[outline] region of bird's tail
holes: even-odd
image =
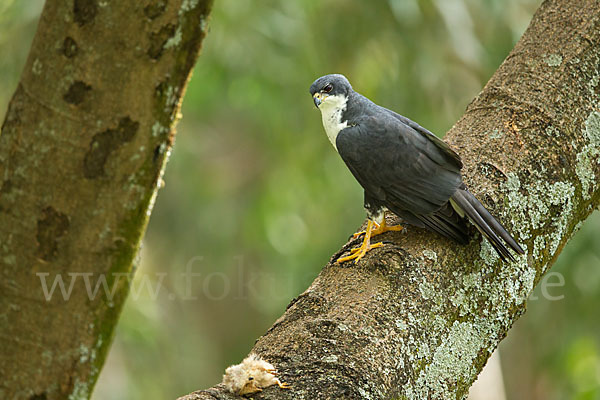
[[[511,235],[506,230],[470,192],[465,188],[460,188],[451,196],[451,204],[460,215],[467,216],[469,219],[486,238],[491,244],[502,260],[510,259],[511,261],[515,260],[513,256],[506,245],[519,254],[524,254],[524,251]]]

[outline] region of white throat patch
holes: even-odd
[[[342,95],[332,95],[334,96],[329,96],[320,104],[319,109],[322,114],[322,120],[324,128],[329,139],[333,146],[337,152],[336,140],[340,131],[348,126],[348,121],[342,121],[342,115],[346,108],[348,98]]]

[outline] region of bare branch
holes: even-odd
[[[406,234],[387,233],[385,239],[394,243],[370,252],[358,265],[329,263],[306,291],[292,301],[284,315],[256,342],[253,351],[278,368],[282,380],[293,385],[290,391],[271,386],[254,398],[275,399],[390,399],[463,398],[497,345],[524,310],[526,299],[575,231],[599,203],[600,151],[600,44],[600,3],[584,0],[546,0],[537,11],[527,31],[479,95],[445,138],[461,155],[465,163],[464,173],[467,186],[507,227],[526,248],[526,254],[513,264],[502,264],[488,244],[479,239],[464,247],[414,227]],[[180,400],[236,398],[219,385],[184,397]],[[349,249],[347,244],[331,261]]]

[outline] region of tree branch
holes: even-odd
[[[333,263],[352,243],[333,256],[310,287],[291,302],[283,316],[257,341],[253,350],[280,370],[282,380],[293,385],[290,391],[272,386],[254,397],[266,399],[319,398],[389,399],[463,398],[497,345],[525,309],[526,299],[578,227],[599,203],[600,149],[600,70],[600,4],[585,0],[547,0],[542,4],[521,40],[445,138],[463,156],[465,181],[471,190],[503,222],[527,251],[515,264],[501,263],[490,246],[480,238],[463,247],[423,230],[411,228],[407,234],[386,233],[387,246],[372,251],[358,265]],[[219,385],[184,397],[180,400],[236,398]]]
[[[185,87],[205,34],[211,0],[134,1],[48,0],[45,5],[27,62],[17,90],[10,103],[0,135],[0,267],[2,271],[0,306],[0,397],[10,399],[46,399],[87,398],[90,394],[109,347],[116,322],[128,291],[133,272],[132,268],[174,136],[174,128]]]

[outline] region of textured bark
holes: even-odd
[[[133,265],[174,136],[174,126],[185,87],[205,34],[211,0],[146,0],[142,1],[48,0],[45,5],[29,57],[3,123],[0,139],[0,267],[2,271],[0,307],[0,399],[45,399],[88,398],[106,356],[117,319],[128,291]],[[41,282],[46,279],[49,290],[57,275],[63,278],[67,290],[73,281],[72,292],[64,299],[58,286],[49,302],[44,295]],[[113,301],[108,302],[101,285],[96,296],[88,296],[84,280],[89,280],[92,291],[103,276],[114,291]]]
[[[464,247],[419,229],[409,228],[408,233],[388,233],[383,239],[393,243],[370,252],[358,265],[331,263],[356,243],[349,243],[336,254],[306,291],[292,301],[284,315],[257,341],[253,350],[280,369],[282,380],[293,385],[290,391],[271,386],[254,399],[390,399],[463,398],[485,362],[517,318],[525,311],[526,299],[578,227],[599,203],[600,149],[600,68],[600,2],[584,0],[547,0],[541,6],[521,40],[446,137],[465,162],[464,174],[466,183],[527,249],[516,263],[501,264],[490,245],[478,239]],[[211,389],[195,392],[180,399],[235,399],[219,384]]]

